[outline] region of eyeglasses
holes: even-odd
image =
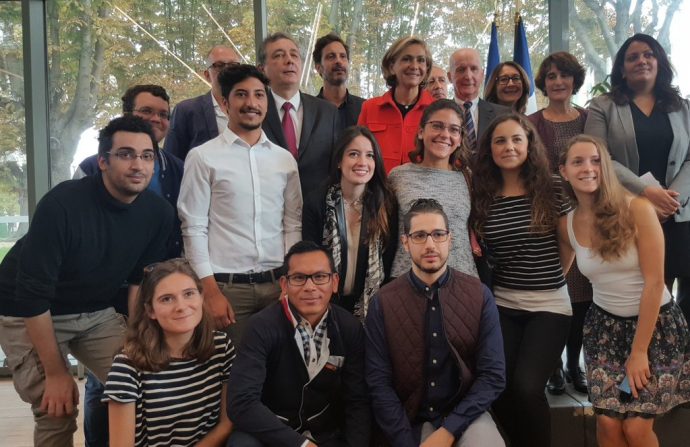
[[[149,107],[143,107],[138,109],[134,109],[133,112],[137,112],[142,116],[148,119],[155,115],[159,117],[162,120],[170,120],[170,113],[166,111],[156,111]]]
[[[520,84],[522,83],[522,79],[520,75],[516,75],[510,76],[504,75],[506,76],[500,76],[496,79],[500,85],[506,85],[511,81],[515,84]]]
[[[225,68],[238,66],[241,64],[238,62],[226,62],[218,61],[213,63],[207,68],[211,69],[212,68],[218,71],[222,71]]]
[[[106,154],[111,155],[123,161],[127,161],[131,162],[139,158],[144,162],[153,162],[156,157],[154,150],[144,150],[141,154],[137,154],[135,150],[119,149],[118,150],[106,152]]]
[[[407,235],[412,242],[416,244],[424,244],[427,240],[430,235],[433,241],[434,242],[439,243],[447,241],[450,233],[450,231],[446,230],[435,230],[429,233],[424,231],[419,231],[411,233]]]
[[[310,275],[305,274],[297,273],[290,275],[286,275],[287,280],[289,285],[294,286],[302,286],[306,284],[307,280],[311,278],[313,284],[318,285],[323,285],[329,283],[334,273],[318,272]]]
[[[442,122],[438,121],[429,121],[424,125],[430,125],[432,129],[436,132],[441,132],[447,129],[451,136],[460,136],[462,132],[462,126],[450,124],[448,125]]]

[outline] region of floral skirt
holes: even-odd
[[[639,398],[626,402],[621,401],[618,386],[625,377],[625,363],[630,353],[637,324],[637,316],[625,318],[613,315],[593,304],[588,311],[583,328],[583,344],[588,383],[589,397],[596,413],[619,418],[638,416],[647,418],[662,414],[676,406],[690,401],[690,337],[687,324],[678,306],[673,301],[661,307],[660,312],[648,351],[651,375],[648,385],[645,389],[638,392]]]

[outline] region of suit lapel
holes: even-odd
[[[493,120],[495,114],[493,108],[487,107],[485,101],[479,98],[478,107],[479,117],[479,121],[477,130],[476,135],[477,141],[479,141],[484,131]]]
[[[632,172],[638,172],[639,168],[639,155],[636,141],[635,132],[631,109],[632,105],[628,104],[623,105],[615,105],[616,110],[625,136],[625,149],[631,163],[630,168]]]
[[[309,97],[300,92],[301,101],[303,109],[302,118],[302,126],[300,138],[298,154],[300,159],[302,157],[308,146],[309,142],[316,119],[316,110],[314,110],[316,105],[310,96]]]
[[[283,134],[282,127],[274,98],[272,93],[269,89],[268,100],[268,107],[265,119],[262,126],[264,131],[269,139],[274,143],[282,147],[287,149],[287,143]]]
[[[207,127],[209,135],[211,139],[216,137],[219,135],[218,128],[218,124],[216,120],[214,104],[213,105],[212,94],[209,90],[208,94],[203,97],[204,105],[203,109],[205,123]]]

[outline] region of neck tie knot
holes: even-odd
[[[282,105],[282,109],[287,113],[293,108],[293,106],[290,102],[286,102]]]
[[[463,107],[467,110],[471,109],[472,105],[472,102],[470,101],[468,101],[463,103]]]

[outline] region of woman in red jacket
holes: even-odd
[[[428,77],[432,64],[431,54],[424,41],[413,36],[396,40],[385,54],[381,66],[384,77],[390,89],[384,95],[370,99],[363,104],[358,123],[370,129],[375,136],[381,148],[387,174],[394,167],[410,161],[407,153],[415,149],[415,138],[424,109],[434,101],[431,95],[422,87]]]

